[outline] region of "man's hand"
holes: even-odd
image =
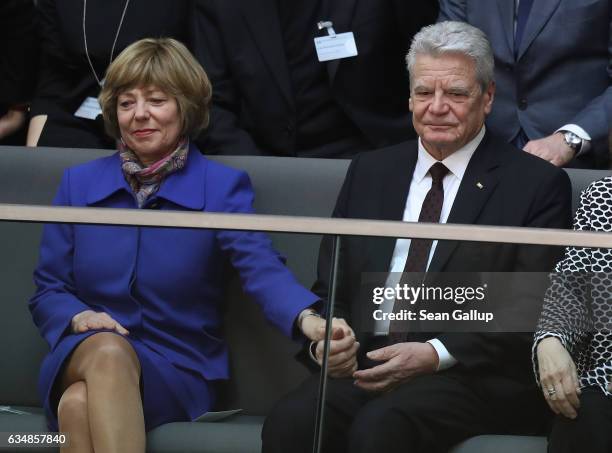
[[[571,419],[576,418],[578,409],[580,406],[578,395],[581,393],[580,389],[575,365],[570,355],[560,341],[555,337],[547,337],[540,341],[536,350],[538,360],[540,379],[544,396],[548,404],[555,414],[561,414]]]
[[[353,375],[356,385],[365,390],[375,392],[385,392],[416,376],[436,373],[439,361],[437,353],[432,345],[428,343],[412,342],[404,342],[371,351],[366,355],[372,360],[385,362],[370,369],[356,371]]]
[[[71,323],[72,331],[75,333],[82,333],[91,330],[100,330],[102,329],[113,330],[122,335],[129,335],[129,331],[127,330],[119,323],[106,313],[102,312],[95,312],[91,310],[86,310],[75,315],[72,319]]]
[[[357,352],[360,345],[356,340],[354,335],[347,334],[347,329],[340,327],[332,327],[332,336],[329,348],[328,375],[333,378],[351,377],[353,373],[357,370]],[[317,363],[321,364],[324,350],[324,339],[317,342],[315,352],[315,356]]]
[[[357,368],[357,353],[359,345],[355,338],[355,334],[343,318],[332,318],[332,334],[329,349],[328,372],[329,376],[335,378],[350,377]],[[321,366],[323,357],[325,333],[325,319],[309,316],[304,318],[301,328],[304,335],[316,343],[314,354],[317,363]]]
[[[566,164],[573,158],[575,153],[566,143],[563,134],[559,132],[543,138],[529,141],[524,147],[524,151],[537,156],[548,161],[556,166],[560,167]]]

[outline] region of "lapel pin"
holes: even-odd
[[[476,186],[480,189],[483,189],[484,187],[482,183],[481,182],[477,182]]]

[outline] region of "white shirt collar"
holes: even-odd
[[[461,181],[472,156],[484,137],[486,130],[484,124],[478,134],[469,142],[461,148],[445,158],[442,162],[449,170],[449,172],[456,176]],[[424,179],[432,165],[438,162],[434,157],[430,155],[424,147],[420,138],[418,140],[418,155],[413,177],[418,183]]]

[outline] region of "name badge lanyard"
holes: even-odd
[[[98,84],[102,88],[104,85],[105,79],[100,79],[94,67],[89,54],[88,49],[86,29],[86,20],[87,0],[84,0],[83,7],[83,33],[85,52],[87,59],[93,74]],[[109,62],[109,66],[112,63],[115,49],[118,38],[124,19],[130,0],[126,0],[126,1],[121,17],[115,36],[111,50]]]
[[[326,29],[329,37],[335,37],[336,35],[335,31],[333,27],[333,23],[330,19],[326,21],[319,21],[317,24],[318,29],[321,30]],[[321,0],[321,10],[323,13],[323,17],[331,17],[332,13],[332,6],[333,0]]]
[[[331,21],[319,21],[317,24],[318,29],[321,30],[325,28],[327,30],[329,38],[330,37],[335,37],[336,35],[335,31],[333,27],[333,22]]]
[[[314,39],[314,42],[318,60],[324,62],[343,59],[351,57],[357,56],[358,52],[353,32],[346,32],[337,34],[334,29],[332,21],[321,21],[317,23],[319,30],[327,30],[327,36],[318,37]]]

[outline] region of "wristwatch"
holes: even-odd
[[[578,154],[582,147],[583,143],[583,139],[574,133],[569,131],[559,131],[563,134],[565,142],[574,152],[576,154]]]

